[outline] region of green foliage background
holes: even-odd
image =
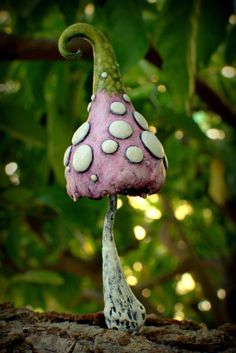
[[[125,274],[136,277],[137,283],[133,288],[148,310],[168,317],[189,318],[215,326],[226,321],[236,321],[234,312],[236,249],[235,183],[236,179],[235,156],[236,120],[229,118],[230,112],[235,119],[236,73],[234,68],[236,61],[236,19],[232,1],[194,0],[121,1],[113,0],[94,1],[28,0],[3,0],[0,6],[0,28],[2,32],[17,36],[20,45],[23,38],[42,39],[54,43],[67,26],[75,22],[87,22],[95,25],[109,36],[117,55],[125,85],[134,105],[147,119],[150,125],[157,127],[157,134],[164,145],[170,164],[166,183],[158,198],[149,198],[144,205],[135,206],[127,197],[120,197],[123,204],[116,216],[115,235]],[[0,301],[13,301],[17,306],[28,305],[38,310],[53,310],[71,312],[89,312],[103,309],[101,271],[101,235],[107,200],[95,201],[83,198],[74,204],[66,194],[62,157],[74,131],[87,117],[87,107],[92,91],[92,61],[69,62],[62,60],[4,60],[0,66],[0,192]],[[146,230],[146,237],[140,241],[135,238],[134,229],[138,224]],[[184,294],[180,294],[176,289],[186,278],[191,280]],[[17,162],[17,168],[11,176],[7,174],[5,168],[11,162]],[[203,89],[207,86],[208,91],[204,96]],[[226,110],[218,106],[220,101]]]

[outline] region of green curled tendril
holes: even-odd
[[[113,94],[118,95],[124,92],[124,89],[120,78],[119,67],[114,51],[108,39],[101,31],[97,29],[93,26],[85,23],[78,23],[70,26],[62,33],[59,39],[58,46],[60,52],[62,56],[68,59],[77,59],[81,57],[81,51],[73,52],[69,51],[67,47],[69,41],[77,37],[81,37],[88,40],[91,44],[93,49],[94,63],[93,90],[93,95],[100,91],[104,90],[111,95]]]

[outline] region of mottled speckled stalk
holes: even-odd
[[[113,227],[117,205],[117,195],[109,195],[109,207],[105,218],[103,232],[103,245],[102,249],[103,259],[103,276],[104,298],[105,305],[104,312],[106,323],[109,328],[128,331],[129,332],[138,332],[143,327],[146,315],[144,306],[137,300],[127,283],[122,270],[113,235]]]
[[[70,26],[61,34],[58,45],[61,55],[68,59],[76,59],[80,58],[81,54],[80,49],[76,52],[72,52],[68,50],[67,45],[70,40],[77,37],[81,37],[87,39],[91,44],[93,48],[94,62],[93,89],[93,95],[100,91],[104,90],[111,95],[118,95],[124,92],[123,86],[120,78],[119,67],[114,51],[109,41],[105,35],[100,31],[94,27],[88,24],[84,23],[78,23]],[[103,77],[105,72],[108,77]]]

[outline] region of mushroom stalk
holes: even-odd
[[[109,196],[109,207],[104,221],[102,245],[103,267],[103,279],[104,301],[105,305],[104,309],[104,313],[106,324],[110,328],[132,332],[138,332],[143,327],[146,315],[145,309],[135,296],[127,283],[122,270],[120,261],[114,239],[113,231],[113,227],[117,205],[117,195],[115,194]]]

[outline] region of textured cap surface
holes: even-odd
[[[110,96],[106,91],[101,91],[94,96],[88,107],[89,113],[88,120],[78,128],[72,138],[72,144],[66,151],[64,157],[65,174],[67,182],[67,193],[75,200],[83,196],[97,199],[109,194],[113,194],[118,193],[123,194],[144,196],[150,194],[158,192],[165,180],[165,168],[167,165],[165,153],[162,144],[155,135],[148,130],[148,124],[146,120],[140,113],[136,112],[127,94],[114,95]]]

